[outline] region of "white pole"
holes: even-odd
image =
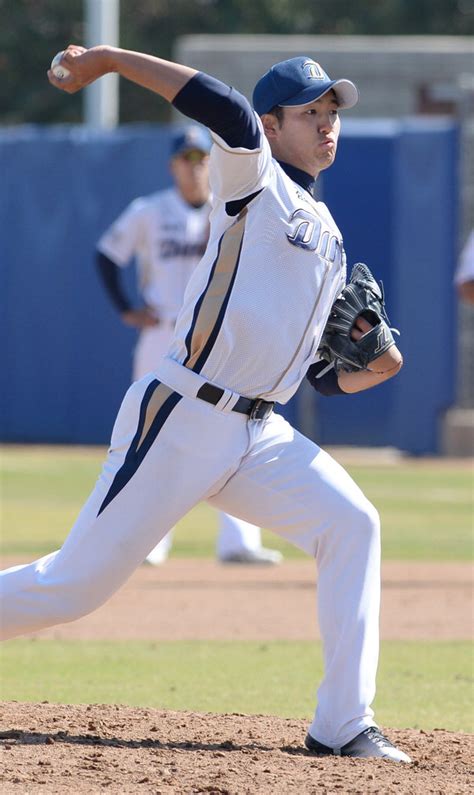
[[[85,89],[84,100],[84,123],[91,127],[102,129],[115,127],[118,123],[119,113],[118,75],[106,75],[93,83]],[[86,32],[86,46],[90,47],[100,44],[119,45],[119,0],[85,0]]]

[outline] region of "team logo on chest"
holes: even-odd
[[[292,229],[291,233],[287,233],[287,238],[290,243],[298,247],[312,252],[316,252],[322,258],[331,262],[342,259],[342,245],[338,237],[322,224],[321,220],[314,214],[300,208],[293,212],[290,218],[290,222]]]

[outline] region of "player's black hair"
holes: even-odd
[[[284,107],[277,105],[276,104],[268,113],[274,115],[277,119],[280,125],[282,124],[284,116]]]

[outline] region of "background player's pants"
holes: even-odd
[[[261,548],[261,532],[259,527],[219,511],[216,550],[217,557],[222,560],[246,551],[254,551]],[[133,380],[137,381],[155,369],[159,357],[166,355],[172,338],[173,325],[169,322],[143,329],[140,334],[134,351],[133,366]],[[147,557],[148,562],[156,564],[163,562],[168,556],[171,549],[173,533],[172,529],[154,548]]]
[[[3,638],[7,638],[78,618],[102,605],[126,580],[168,530],[201,499],[208,499],[211,505],[269,528],[315,558],[319,569],[318,590],[319,617],[326,671],[318,692],[318,707],[310,731],[314,738],[327,745],[340,747],[373,722],[372,704],[377,664],[380,573],[379,523],[377,513],[347,473],[331,457],[292,428],[281,416],[273,414],[266,422],[253,421],[235,412],[220,410],[200,400],[181,396],[150,376],[130,386],[122,404],[113,431],[109,453],[95,487],[61,549],[30,564],[14,567],[0,574]],[[200,378],[187,370],[187,379]]]

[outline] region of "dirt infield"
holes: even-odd
[[[95,705],[70,707],[46,704],[30,705],[8,704],[4,709],[2,724],[9,727],[0,732],[3,760],[0,782],[3,795],[34,793],[145,793],[183,795],[206,793],[210,795],[283,795],[287,793],[362,793],[427,795],[432,792],[446,795],[473,792],[470,737],[446,732],[392,731],[391,736],[413,757],[413,766],[384,761],[313,757],[301,745],[306,726],[304,721],[258,716],[201,714]]]
[[[2,704],[0,728],[2,755],[0,789],[2,793],[124,793],[246,795],[296,793],[409,793],[414,795],[467,793],[474,791],[472,738],[468,735],[440,731],[388,730],[389,735],[413,757],[414,765],[407,766],[383,761],[312,757],[302,747],[307,722],[265,716],[199,714],[103,705],[81,706],[12,703]],[[142,566],[118,594],[98,611],[76,622],[39,633],[37,637],[99,639],[303,639],[316,638],[314,562],[287,562],[278,568],[224,567],[212,561],[171,560],[161,569]],[[472,568],[465,564],[389,563],[383,565],[382,638],[461,639],[472,637]]]

